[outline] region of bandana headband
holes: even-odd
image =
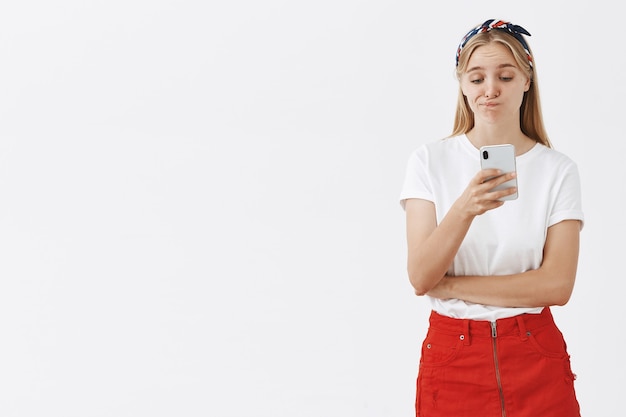
[[[533,63],[529,48],[523,36],[522,35],[531,36],[529,32],[522,27],[511,23],[500,20],[491,19],[486,21],[481,25],[473,29],[466,34],[461,41],[456,54],[456,66],[458,66],[460,54],[467,42],[474,36],[479,33],[487,32],[493,30],[493,29],[504,30],[514,36],[520,43],[523,47],[531,68],[533,67]]]

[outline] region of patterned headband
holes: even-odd
[[[474,36],[479,33],[487,32],[493,30],[493,29],[504,30],[511,34],[518,40],[525,50],[531,69],[533,66],[533,62],[530,50],[523,36],[522,35],[531,36],[529,32],[522,27],[511,23],[500,20],[491,19],[486,21],[481,25],[473,29],[466,34],[461,41],[456,54],[456,66],[458,66],[460,53],[468,41]]]

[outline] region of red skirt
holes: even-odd
[[[540,314],[525,314],[492,322],[449,318],[432,311],[430,318],[430,325],[422,347],[417,383],[416,417],[580,417],[580,411],[574,388],[575,375],[571,372],[570,359],[562,333],[555,324],[550,310],[547,306]]]

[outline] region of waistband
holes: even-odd
[[[541,313],[537,314],[525,313],[514,317],[499,319],[494,322],[480,320],[462,319],[447,317],[432,310],[429,319],[430,328],[448,333],[461,335],[461,339],[465,339],[468,344],[470,337],[490,337],[512,335],[518,336],[525,339],[532,330],[546,325],[555,324],[551,311],[549,307],[544,307]]]

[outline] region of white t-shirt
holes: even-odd
[[[538,143],[529,151],[516,157],[518,199],[505,202],[503,206],[485,213],[475,218],[448,271],[450,276],[479,275],[502,275],[518,273],[537,268],[541,265],[544,245],[548,227],[567,219],[581,220],[581,229],[584,219],[581,202],[580,180],[577,166],[568,156]],[[471,179],[480,169],[479,150],[473,146],[465,135],[461,135],[428,143],[415,150],[410,156],[399,201],[404,209],[404,200],[411,198],[425,199],[434,203],[439,224],[452,205],[467,187]],[[443,300],[429,297],[434,311],[447,316],[491,321],[524,313],[540,313],[542,308],[516,308],[481,305],[455,299]]]

